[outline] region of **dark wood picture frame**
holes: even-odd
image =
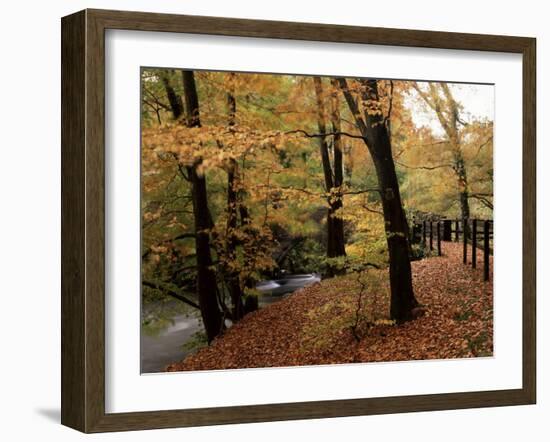
[[[62,19],[62,337],[62,423],[84,432],[98,432],[299,419],[529,404],[536,400],[536,156],[536,40],[532,38],[299,23],[99,10],[84,10]],[[522,388],[518,389],[275,404],[109,414],[105,412],[105,269],[105,159],[105,29],[152,31],[353,43],[429,48],[504,52],[522,54],[523,72],[523,285]]]

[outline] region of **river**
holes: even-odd
[[[184,359],[193,350],[184,350],[183,345],[191,339],[195,333],[201,330],[202,326],[198,318],[181,314],[175,316],[171,324],[154,336],[148,335],[142,329],[141,338],[141,374],[162,372],[169,363]],[[256,289],[260,291],[259,302],[260,309],[282,299],[297,290],[320,281],[320,276],[316,274],[305,274],[301,275],[286,275],[279,279],[263,281],[257,284]]]

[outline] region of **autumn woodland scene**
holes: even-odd
[[[141,68],[141,369],[142,373],[487,357],[493,356],[493,85],[387,79],[202,71],[179,69]]]

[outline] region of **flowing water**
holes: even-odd
[[[191,340],[194,334],[202,330],[202,325],[198,318],[191,316],[180,314],[174,317],[172,323],[158,333],[152,336],[142,330],[141,337],[141,373],[151,373],[162,372],[169,363],[180,361],[194,350],[184,349],[182,345]],[[304,274],[300,275],[286,275],[278,279],[262,281],[257,284],[256,289],[260,292],[259,303],[260,308],[277,301],[297,290],[320,281],[320,276],[316,274]]]

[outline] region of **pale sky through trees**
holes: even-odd
[[[468,122],[475,120],[494,120],[494,85],[453,84],[449,84],[451,92],[456,101],[462,105],[461,118]],[[404,104],[412,110],[412,118],[417,127],[426,126],[430,127],[436,136],[443,136],[443,131],[435,113],[430,109],[426,105],[418,96],[416,92],[412,91],[410,97]],[[418,83],[422,88],[422,83]]]

